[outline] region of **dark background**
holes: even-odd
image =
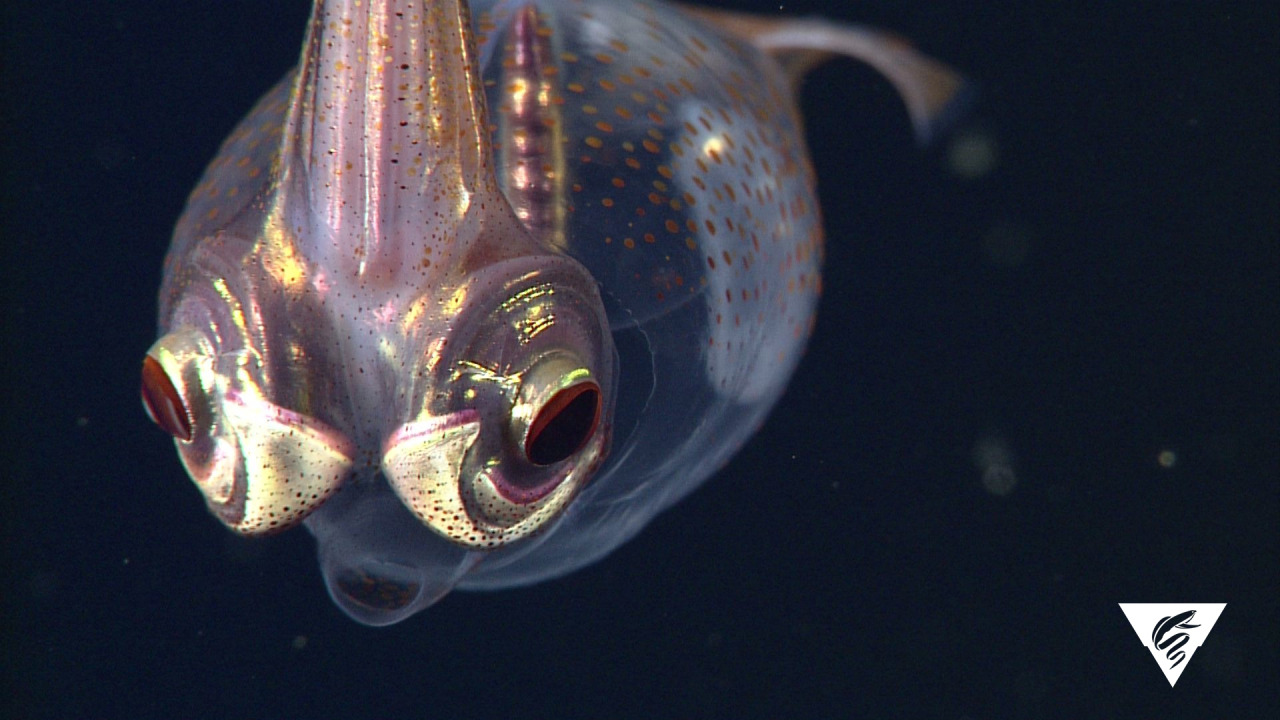
[[[327,600],[305,530],[258,542],[239,541],[209,517],[166,439],[149,425],[138,403],[138,363],[153,338],[161,258],[186,194],[235,121],[298,57],[306,3],[8,2],[3,7],[3,463],[5,717],[22,718],[678,717],[683,718],[1239,718],[1273,716],[1279,704],[1277,529],[1280,525],[1280,217],[1280,25],[1274,3],[1021,3],[1000,11],[983,2],[785,2],[786,13],[818,13],[893,29],[974,78],[980,97],[951,139],[919,152],[891,87],[867,69],[842,61],[813,73],[803,95],[829,233],[826,291],[813,345],[784,399],[758,437],[713,481],[604,562],[561,581],[495,594],[454,594],[413,620],[379,631],[352,623]],[[1118,602],[1228,602],[1213,633],[1171,689],[1117,607]],[[1018,482],[1006,496],[985,490],[974,449],[985,440],[1005,444]],[[965,138],[995,145],[998,164],[979,180],[957,176],[948,155]],[[712,4],[777,13],[778,1]]]

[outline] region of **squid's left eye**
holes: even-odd
[[[144,407],[150,419],[163,430],[179,440],[189,443],[193,438],[194,420],[190,409],[183,395],[173,383],[162,364],[149,354],[143,360],[141,391]]]

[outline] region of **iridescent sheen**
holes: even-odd
[[[794,98],[795,80],[830,53],[852,55],[884,71],[901,91],[922,137],[959,87],[954,74],[874,31],[812,20],[760,19],[648,2],[546,0],[511,2],[316,2],[298,69],[268,93],[229,137],[187,203],[167,258],[158,339],[144,364],[143,395],[148,412],[175,440],[181,459],[216,517],[237,532],[255,536],[303,523],[314,533],[330,595],[353,618],[372,625],[392,624],[428,606],[452,588],[500,588],[535,582],[574,570],[607,554],[720,468],[754,432],[785,388],[810,332],[821,283],[822,236],[817,201]]]

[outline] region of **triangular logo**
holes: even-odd
[[[1119,603],[1121,608],[1143,644],[1148,647],[1164,675],[1173,687],[1187,666],[1195,652],[1203,643],[1226,606],[1226,603]]]

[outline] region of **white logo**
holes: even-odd
[[[1195,652],[1206,639],[1225,607],[1226,603],[1119,603],[1121,608],[1140,639],[1149,649],[1171,686],[1175,684]]]

